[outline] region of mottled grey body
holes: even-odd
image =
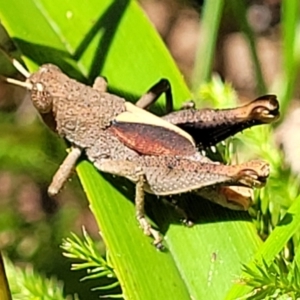
[[[146,183],[145,187],[146,191],[158,195],[170,195],[190,191],[207,185],[231,180],[230,176],[220,173],[218,167],[214,173],[213,163],[207,158],[200,155],[195,147],[195,154],[189,157],[157,156],[142,156],[119,141],[108,129],[116,117],[126,110],[125,105],[125,99],[82,84],[70,78],[61,72],[55,65],[43,65],[39,72],[31,75],[29,81],[38,85],[43,85],[42,91],[34,89],[32,95],[33,102],[39,110],[40,105],[36,105],[37,102],[52,102],[51,110],[42,110],[52,113],[55,121],[56,130],[59,135],[67,140],[73,145],[85,151],[88,158],[99,170],[103,170],[101,165],[105,164],[105,170],[118,175],[122,175],[135,182],[137,181],[137,174],[141,173],[145,174]],[[114,168],[110,171],[106,169],[106,161],[111,162],[111,159],[121,165],[127,162],[131,168],[122,173]],[[46,101],[42,98],[52,98]]]
[[[250,198],[230,189],[225,189],[220,193],[219,185],[239,185],[252,188],[262,186],[269,174],[268,164],[261,161],[256,161],[234,166],[228,166],[213,162],[199,153],[192,137],[184,131],[169,123],[188,125],[190,121],[209,122],[212,129],[222,134],[217,137],[221,139],[238,131],[238,127],[234,128],[235,118],[238,114],[245,127],[250,126],[254,115],[258,115],[258,124],[271,122],[278,117],[278,103],[268,99],[234,110],[229,113],[215,110],[195,111],[184,111],[171,114],[163,120],[137,107],[127,103],[124,99],[106,92],[106,82],[98,78],[92,88],[76,81],[63,74],[59,68],[53,65],[48,64],[40,67],[38,71],[27,78],[25,87],[30,90],[32,102],[50,128],[54,130],[71,144],[70,151],[54,177],[49,189],[49,194],[54,195],[59,191],[69,176],[80,155],[84,152],[89,160],[101,171],[125,177],[136,183],[136,194],[135,198],[137,218],[145,233],[154,237],[156,245],[160,245],[161,237],[147,222],[144,215],[144,191],[158,195],[169,195],[198,190],[210,200],[235,209],[248,209]],[[141,154],[133,147],[127,147],[119,136],[110,130],[116,119],[127,119],[129,114],[129,127],[131,122],[139,123],[142,119],[141,127],[146,122],[149,133],[149,125],[158,128],[163,127],[165,132],[172,131],[172,141],[178,134],[187,147],[179,148],[189,150],[188,155],[184,153],[177,155],[147,155],[152,152],[146,144],[151,141],[152,133],[141,140],[145,143],[145,153]],[[152,97],[150,93],[142,97],[138,103],[150,103]],[[139,137],[130,132],[133,142],[139,142]],[[158,139],[156,143],[164,148],[165,144]]]

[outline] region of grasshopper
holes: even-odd
[[[99,76],[92,87],[82,84],[64,74],[57,66],[50,64],[42,65],[37,72],[30,74],[17,60],[12,60],[15,67],[26,77],[26,81],[22,82],[9,78],[5,78],[6,82],[24,87],[29,91],[32,102],[46,124],[71,145],[67,155],[54,176],[48,190],[50,196],[56,195],[65,183],[83,152],[99,171],[125,177],[136,184],[135,198],[137,219],[145,234],[153,236],[155,246],[161,247],[162,238],[158,232],[151,227],[145,217],[144,208],[144,192],[162,196],[171,195],[193,191],[211,200],[232,208],[245,209],[249,206],[249,198],[234,188],[238,186],[247,188],[260,187],[264,185],[269,174],[268,164],[257,160],[237,165],[226,165],[211,161],[200,153],[198,149],[211,146],[242,129],[255,125],[269,123],[278,118],[278,103],[275,96],[264,96],[243,107],[229,110],[200,110],[190,109],[171,113],[162,118],[156,116],[143,109],[147,107],[163,92],[170,96],[168,86],[161,88],[161,83],[156,85],[134,105],[120,97],[106,92],[107,82]],[[194,134],[200,131],[201,137]],[[205,132],[205,138],[201,135]]]

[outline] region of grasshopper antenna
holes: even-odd
[[[0,47],[0,50],[5,56],[12,64],[16,69],[20,73],[27,79],[31,75],[23,66],[19,61],[14,58],[13,58],[5,51]],[[32,89],[32,84],[26,81],[23,81],[25,82],[19,80],[2,76],[3,80],[8,83],[23,87],[30,90]]]

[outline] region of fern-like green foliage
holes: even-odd
[[[299,299],[300,295],[300,271],[297,263],[290,263],[285,260],[281,258],[277,258],[269,265],[262,259],[262,265],[257,263],[252,266],[248,266],[244,265],[244,272],[249,275],[241,281],[252,287],[252,291],[244,297],[238,299],[250,299],[254,300],[265,299]]]
[[[104,291],[107,293],[111,292],[116,292],[115,288],[119,286],[119,283],[116,277],[113,267],[109,261],[109,259],[104,259],[100,254],[100,252],[95,243],[88,234],[83,227],[83,238],[78,237],[76,234],[72,233],[71,237],[64,240],[61,247],[64,251],[63,255],[68,258],[77,260],[78,262],[72,264],[72,270],[79,270],[86,269],[87,275],[81,279],[84,280],[94,280],[96,287],[92,289],[95,291],[100,290]],[[119,298],[123,296],[119,294],[111,294],[105,296],[112,298]],[[107,258],[109,257],[107,254]]]
[[[10,288],[11,293],[14,300],[35,300],[39,299],[46,300],[79,300],[78,296],[69,296],[65,297],[63,290],[63,283],[54,278],[47,278],[33,271],[32,267],[28,267],[24,269],[15,266],[7,259],[5,259],[5,266]]]

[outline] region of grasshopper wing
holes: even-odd
[[[195,146],[187,139],[183,136],[174,131],[164,127],[153,125],[140,123],[124,122],[114,122],[109,129],[126,146],[144,155],[193,155],[195,152]]]
[[[138,108],[131,103],[127,103],[127,111],[118,115],[109,128],[110,131],[125,145],[143,155],[176,155],[187,156],[195,154],[197,151],[194,141],[190,135],[178,127],[142,109]]]

